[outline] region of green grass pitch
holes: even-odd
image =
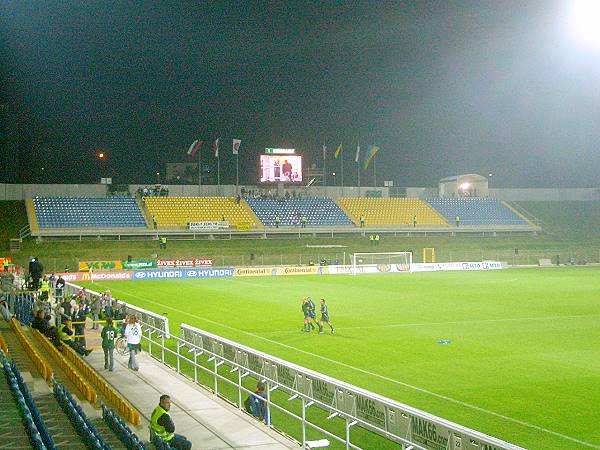
[[[110,289],[116,297],[159,313],[168,313],[173,332],[184,322],[351,383],[461,424],[531,449],[579,449],[600,448],[600,435],[597,418],[600,401],[600,268],[514,269],[490,272],[462,272],[345,276],[308,276],[96,283],[87,285],[96,290]],[[337,334],[302,333],[301,299],[308,295],[316,301],[326,297]],[[437,344],[442,339],[452,340],[450,345]]]

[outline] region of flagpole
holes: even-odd
[[[199,148],[198,151],[198,195],[201,196],[201,187],[202,183],[201,176],[201,152]]]
[[[239,191],[239,154],[236,154],[236,195]],[[238,151],[239,153],[239,150]]]
[[[323,186],[326,186],[327,171],[326,168],[326,147],[323,139],[322,149],[323,153]]]
[[[217,154],[217,183],[219,187],[220,185],[220,156],[221,155]]]
[[[357,158],[356,164],[357,163],[358,181],[358,194],[359,198],[361,196],[360,192],[361,182],[361,175],[360,166],[361,166],[360,162],[360,158]],[[358,152],[357,155],[358,157]]]
[[[343,196],[344,178],[344,174],[343,155],[343,148],[340,152],[340,157],[341,175],[341,180],[342,194]]]
[[[376,166],[376,162],[374,156],[373,159],[373,164],[374,182],[374,187],[377,187],[377,181]]]

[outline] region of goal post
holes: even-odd
[[[372,252],[366,253],[354,253],[352,256],[352,274],[363,273],[394,272],[411,272],[412,252],[384,252],[382,253]]]
[[[435,252],[435,248],[423,248],[422,251],[423,251],[423,255],[422,262],[425,263],[435,263],[436,261]]]

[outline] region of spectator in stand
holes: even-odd
[[[175,433],[175,426],[168,413],[171,406],[171,398],[167,395],[161,395],[158,406],[153,411],[151,415],[150,426],[152,430],[163,442],[167,442],[171,448],[179,450],[190,450],[192,447],[192,443],[185,437]]]
[[[36,314],[34,319],[30,324],[31,328],[36,329],[42,333],[43,334],[45,334],[48,328],[47,325],[45,318],[46,317],[43,311],[39,310]]]
[[[84,347],[86,346],[85,335],[85,324],[87,317],[89,311],[86,304],[82,301],[77,305],[77,309],[74,315],[74,329],[76,337],[75,340],[78,344]]]
[[[246,410],[252,414],[256,418],[264,421],[267,425],[269,420],[268,411],[266,404],[267,395],[266,392],[266,384],[262,381],[258,381],[256,391],[246,399],[245,404]]]
[[[39,290],[39,282],[43,275],[43,265],[39,262],[38,258],[33,257],[29,264],[29,274],[32,280],[32,290]]]
[[[65,281],[62,276],[63,275],[59,275],[58,279],[56,280],[55,287],[55,292],[57,300],[62,298],[64,290],[65,285]]]
[[[74,333],[71,328],[71,319],[65,316],[62,319],[62,323],[57,332],[59,338],[61,342],[68,345],[79,354],[83,356],[89,355],[93,350],[88,350],[80,344],[74,341],[72,337]]]
[[[139,352],[142,333],[141,326],[138,321],[136,316],[132,315],[129,320],[129,322],[126,326],[125,331],[125,336],[127,340],[127,344],[130,351],[129,357],[128,368],[129,368],[135,371],[139,371],[139,366],[137,360],[137,353]]]
[[[93,320],[91,330],[99,330],[99,325],[98,321],[100,320],[100,314],[102,310],[102,297],[94,296],[91,301],[90,308],[92,314]]]
[[[102,302],[104,306],[104,311],[106,316],[109,317],[113,318],[114,316],[113,307],[113,303],[114,301],[110,290],[106,290],[102,295]]]
[[[5,321],[10,321],[11,317],[11,316],[8,304],[6,300],[5,300],[3,296],[0,300],[0,314]]]

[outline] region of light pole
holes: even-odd
[[[156,172],[157,180],[157,184],[161,185],[160,184],[160,172]]]

